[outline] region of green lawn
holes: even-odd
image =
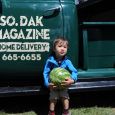
[[[72,115],[115,115],[115,109],[113,108],[108,108],[110,107],[105,108],[99,107],[89,107],[87,108],[83,108],[71,109]],[[15,113],[17,114],[11,113],[7,113],[3,111],[2,112],[1,110],[0,115],[38,115],[33,111],[32,111],[21,113]],[[39,113],[37,114],[39,115]]]
[[[70,110],[72,111],[72,115],[115,115],[115,110],[112,108],[106,108],[96,107],[92,107],[90,108],[84,108],[74,109]]]
[[[38,115],[36,113],[32,111],[20,113],[15,113],[17,114],[11,113],[7,113],[2,111],[1,113],[0,111],[0,115]]]

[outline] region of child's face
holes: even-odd
[[[54,51],[56,55],[56,57],[62,57],[66,55],[67,51],[68,48],[67,43],[66,41],[60,41],[60,42],[56,44]]]

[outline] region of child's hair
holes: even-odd
[[[66,38],[62,37],[58,37],[54,40],[53,45],[53,49],[55,49],[55,47],[58,43],[63,44],[65,41],[67,45],[68,48],[68,40]]]

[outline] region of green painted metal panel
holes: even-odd
[[[69,3],[71,2],[69,1],[70,2],[66,2],[62,3],[63,10],[64,24],[64,35],[68,40],[70,45],[69,46],[68,54],[69,56],[76,68],[78,68],[78,56],[79,58],[78,53],[79,48],[78,50],[79,45],[78,42],[79,44],[78,31],[78,20],[76,7],[74,2]]]
[[[114,68],[115,64],[115,50],[114,52],[115,48],[115,33],[114,35],[115,28],[108,27],[104,28],[100,28],[98,27],[96,28],[93,29],[95,30],[91,29],[93,30],[89,29],[88,32],[89,30],[88,39],[88,45],[89,59],[90,63],[89,64],[89,68]]]
[[[63,34],[63,18],[62,11],[60,6],[60,2],[57,0],[46,1],[42,0],[3,0],[2,3],[2,11],[0,27],[0,77],[3,79],[23,79],[27,80],[32,79],[37,79],[42,76],[42,73],[44,65],[46,59],[50,53],[51,47],[51,43],[55,37],[60,35],[61,37]]]
[[[77,68],[78,64],[78,36],[77,13],[75,4],[73,0],[62,0],[64,1],[56,0],[2,0],[2,13],[0,19],[0,80],[5,80],[9,81],[9,82],[13,80],[21,82],[23,81],[27,81],[31,82],[31,80],[36,80],[37,83],[42,80],[43,79],[41,79],[44,66],[46,60],[50,54],[51,50],[52,42],[57,36],[62,36],[66,37],[69,41],[70,45],[69,49],[68,54]]]
[[[115,77],[115,22],[83,22],[82,29],[83,48],[83,65],[80,71],[79,72],[79,76],[81,79],[84,78],[92,79],[95,78],[106,78]]]

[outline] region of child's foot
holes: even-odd
[[[53,111],[49,111],[48,115],[55,115],[55,112]]]
[[[68,109],[68,111],[65,111],[61,114],[64,115],[71,115],[71,113]]]

